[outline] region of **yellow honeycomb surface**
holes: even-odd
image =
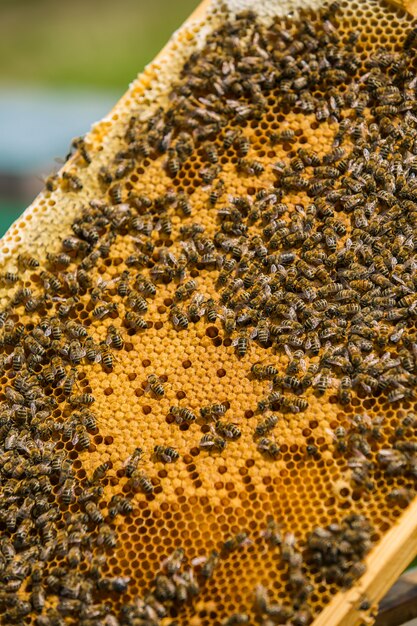
[[[288,17],[214,3],[174,39],[163,58],[148,69],[110,116],[72,144],[71,155],[63,170],[47,179],[45,191],[3,239],[1,284],[0,537],[0,615],[3,624],[110,626],[232,626],[236,624],[305,626],[314,622],[337,594],[355,586],[366,570],[365,558],[400,520],[414,499],[417,475],[416,400],[417,364],[416,295],[417,124],[416,25],[405,12],[382,2],[345,1],[314,9],[301,8]],[[363,597],[351,607],[351,624],[372,624],[377,598]]]

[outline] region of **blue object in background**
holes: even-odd
[[[59,169],[61,159],[67,154],[72,139],[88,132],[92,124],[107,114],[121,95],[114,92],[89,91],[59,91],[39,89],[7,88],[3,86],[0,90],[0,236],[2,236],[10,225],[34,198],[43,185],[42,179],[53,169]]]
[[[13,172],[42,171],[50,167],[53,156],[64,156],[73,138],[86,133],[94,122],[106,115],[122,94],[80,91],[59,91],[39,89],[7,88],[3,86],[0,90],[0,171]]]

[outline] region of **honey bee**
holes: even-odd
[[[104,367],[108,370],[112,370],[114,366],[114,358],[112,353],[106,341],[101,341],[100,344],[101,357],[101,361]]]
[[[403,49],[406,50],[410,50],[408,49],[413,48],[416,46],[417,38],[417,28],[413,28],[408,32],[403,43]]]
[[[144,330],[148,328],[148,325],[146,321],[142,316],[137,313],[133,311],[129,311],[125,314],[124,321],[126,326],[130,331]]]
[[[63,387],[63,391],[65,395],[70,396],[72,393],[72,391],[78,377],[78,373],[76,368],[71,368],[69,374],[66,376]]]
[[[98,171],[97,176],[99,183],[105,187],[109,186],[113,181],[113,177],[111,173],[107,167],[105,166],[101,166]]]
[[[205,156],[210,163],[214,164],[218,163],[219,158],[217,149],[215,145],[216,144],[207,144],[204,148],[204,152]]]
[[[181,166],[181,162],[177,156],[175,149],[171,148],[168,151],[168,158],[166,162],[166,169],[170,177],[175,178],[179,171]]]
[[[223,195],[224,191],[224,182],[220,179],[216,184],[211,190],[210,192],[209,201],[210,205],[214,207],[219,199]]]
[[[78,137],[73,140],[71,144],[72,147],[77,148],[82,158],[88,166],[91,162],[91,156],[86,146],[85,139],[82,137]]]
[[[179,453],[173,448],[168,446],[156,445],[154,448],[154,454],[156,459],[165,463],[171,463],[176,461],[179,457]]]
[[[212,433],[207,433],[200,439],[199,446],[203,449],[207,449],[211,450],[222,451],[226,446],[226,441],[223,437],[216,435]]]
[[[78,444],[83,451],[89,449],[91,443],[90,441],[90,437],[88,433],[83,424],[79,424],[76,428],[74,436],[72,442],[76,445]]]
[[[172,306],[170,310],[170,318],[175,328],[179,330],[188,328],[189,322],[188,318],[185,312],[180,309],[180,308],[176,306]]]
[[[21,370],[25,362],[25,354],[24,349],[20,346],[16,346],[12,356],[12,367],[15,372],[17,372]]]
[[[106,474],[110,467],[110,465],[108,462],[104,462],[95,468],[95,469],[92,476],[91,481],[93,483],[97,482],[103,479],[106,475]]]
[[[70,396],[69,400],[70,404],[75,405],[73,406],[85,405],[89,405],[95,402],[95,400],[94,396],[90,393],[85,393],[75,396]]]
[[[147,376],[147,389],[151,390],[153,394],[160,398],[164,396],[165,392],[164,386],[163,385],[159,377],[154,374],[152,374]]]
[[[111,498],[109,509],[109,516],[113,519],[120,513],[124,515],[127,515],[131,513],[133,509],[133,507],[129,499],[120,495],[116,495]]]
[[[193,279],[188,281],[179,287],[178,288],[175,292],[175,298],[180,301],[184,300],[190,297],[190,296],[197,288],[197,283],[198,282]]]
[[[175,418],[176,423],[180,425],[185,422],[188,423],[195,422],[196,418],[195,414],[189,409],[185,407],[181,407],[171,406],[170,408],[170,412]]]
[[[351,400],[352,395],[351,397],[352,382],[351,378],[347,375],[341,378],[339,386],[338,395],[339,402],[343,405],[349,404]]]
[[[216,418],[223,415],[227,410],[227,405],[219,403],[215,404],[206,405],[200,409],[200,414],[203,419]]]
[[[94,309],[92,313],[93,317],[97,318],[98,319],[103,319],[109,315],[111,315],[115,313],[117,313],[118,307],[117,303],[106,303],[108,304],[103,304],[98,306]]]
[[[135,289],[144,294],[145,298],[147,296],[154,296],[156,293],[156,286],[150,281],[143,278],[139,276],[136,280],[135,285]]]
[[[215,421],[215,429],[217,434],[227,439],[233,440],[237,440],[241,435],[241,431],[236,424],[232,423],[226,423],[219,420]]]
[[[17,259],[19,268],[23,270],[29,269],[33,269],[39,267],[39,261],[33,257],[28,254],[24,253],[18,255]]]
[[[93,523],[97,525],[102,523],[104,521],[104,517],[97,505],[97,504],[91,501],[90,501],[85,504],[85,510],[87,514]]]
[[[272,365],[263,365],[259,362],[255,362],[251,368],[251,372],[257,380],[266,380],[264,379],[270,380],[274,378],[274,376],[278,375],[278,369]]]
[[[72,191],[77,192],[83,189],[83,185],[80,178],[70,172],[64,171],[62,174],[63,187],[65,191]]]
[[[259,411],[263,412],[268,408],[272,407],[275,404],[282,404],[283,398],[282,394],[278,391],[274,391],[265,398],[259,401],[258,402],[258,407]]]
[[[63,503],[67,505],[74,501],[75,497],[74,488],[75,490],[75,482],[73,478],[67,478],[64,483],[60,491],[60,497]]]
[[[201,575],[207,580],[211,578],[218,563],[219,559],[219,555],[217,551],[213,550],[207,558],[203,564],[201,571]]]
[[[260,422],[258,424],[255,429],[255,436],[263,437],[267,434],[272,430],[273,430],[278,422],[278,417],[275,415],[270,415]]]
[[[268,457],[272,459],[277,459],[280,453],[280,446],[275,442],[268,438],[262,437],[257,444],[257,449],[263,454]]]
[[[122,336],[119,331],[114,325],[110,325],[108,328],[107,343],[111,345],[114,348],[120,350],[122,349],[124,345],[124,341]]]
[[[92,338],[88,337],[85,343],[85,355],[88,361],[92,363],[97,363],[101,361],[101,352],[99,348]]]
[[[248,350],[251,337],[255,331],[253,330],[251,334],[244,330],[239,333],[237,338],[232,341],[232,345],[234,345],[236,349],[236,354],[240,357],[244,357]]]
[[[129,483],[133,491],[141,491],[147,495],[152,494],[154,490],[153,484],[148,476],[144,472],[140,472],[137,470],[135,470],[132,475],[130,479]]]

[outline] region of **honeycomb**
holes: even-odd
[[[234,1],[204,3],[106,118],[85,137],[74,139],[65,168],[47,178],[45,190],[4,237],[1,250],[1,400],[0,609],[2,624],[109,626],[186,626],[372,624],[382,592],[416,551],[417,419],[415,389],[417,365],[415,224],[417,202],[416,23],[403,9],[380,2],[348,0],[320,7],[263,2],[256,8]]]

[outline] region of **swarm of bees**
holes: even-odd
[[[15,267],[0,274],[0,286],[10,293],[9,303],[0,313],[1,373],[4,377],[0,409],[0,525],[0,613],[5,622],[36,625],[173,626],[230,557],[237,571],[238,558],[263,542],[273,554],[289,598],[275,603],[272,589],[256,583],[248,604],[213,620],[216,626],[247,624],[309,626],[319,609],[311,601],[317,574],[331,588],[348,588],[366,571],[363,562],[377,531],[367,518],[356,512],[298,536],[271,518],[259,537],[242,528],[191,560],[181,543],[160,563],[149,587],[131,600],[132,577],[109,572],[108,556],[118,548],[121,517],[138,515],[163,492],[164,480],[190,457],[210,467],[243,444],[253,450],[252,464],[286,472],[286,445],[281,429],[308,414],[313,396],[338,405],[338,418],[317,441],[306,427],[296,453],[300,462],[313,465],[329,447],[342,462],[352,492],[371,497],[381,476],[391,482],[386,501],[403,509],[415,498],[417,475],[417,418],[412,409],[417,381],[417,266],[415,234],[417,209],[416,28],[408,32],[401,48],[379,47],[364,62],[357,44],[362,32],[351,32],[346,43],[338,30],[341,7],[335,1],[310,19],[262,22],[250,10],[231,16],[210,33],[204,46],[187,60],[165,107],[157,108],[145,122],[136,114],[127,119],[115,159],[95,169],[100,196],[80,206],[70,232],[63,235],[61,250],[47,253],[45,263],[24,252],[17,255]],[[101,421],[87,376],[95,368],[114,376],[125,350],[157,324],[166,325],[179,342],[204,324],[210,337],[232,353],[257,391],[256,404],[245,408],[245,422],[222,394],[198,406],[158,368],[140,374],[143,395],[171,432],[185,436],[177,449],[165,434],[149,447],[146,440],[138,442],[119,468],[106,459],[86,475],[77,474],[74,459],[90,452]],[[79,198],[95,158],[94,146],[85,138],[73,139],[67,168],[46,180],[46,189]],[[280,117],[291,111],[334,133],[330,147],[309,147],[284,123],[270,132],[260,152],[254,132],[271,114],[271,96]],[[129,176],[139,167],[146,169],[151,161],[160,165],[167,189],[139,193]],[[106,281],[101,276],[112,261],[113,245],[126,239],[131,251]],[[206,205],[202,209],[183,182],[193,158],[198,164],[192,184],[201,189]],[[377,398],[397,414],[395,426],[372,408]],[[229,193],[227,163],[248,193]],[[198,218],[206,208],[213,218],[212,230]],[[158,320],[155,324],[155,301],[165,293]],[[106,487],[118,484],[118,492],[105,497]]]

